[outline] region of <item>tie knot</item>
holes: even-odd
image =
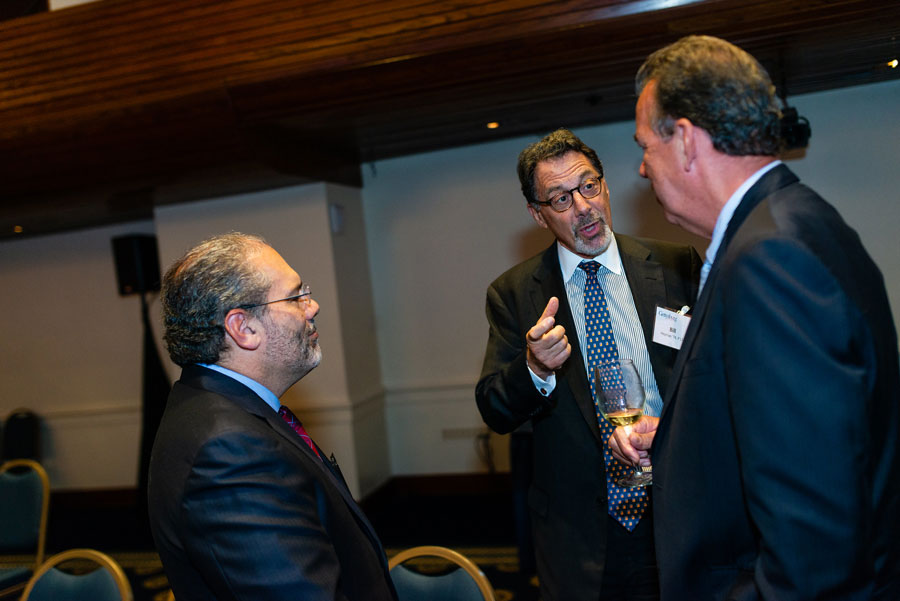
[[[295,422],[299,423],[299,421],[290,409],[284,405],[281,405],[278,412],[281,417],[286,421],[291,424]]]
[[[594,275],[595,277],[601,266],[601,264],[595,261],[584,261],[579,264],[579,267],[589,275]]]

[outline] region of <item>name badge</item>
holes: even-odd
[[[686,306],[677,311],[663,307],[657,306],[652,341],[676,349],[680,349],[691,318],[687,313],[690,307]]]

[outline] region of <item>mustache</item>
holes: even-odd
[[[598,209],[592,209],[591,212],[583,216],[578,217],[576,221],[573,225],[573,233],[588,225],[598,222],[602,223],[604,225],[608,225],[603,214]]]

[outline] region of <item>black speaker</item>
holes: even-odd
[[[144,234],[137,234],[112,238],[112,244],[119,290],[120,295],[126,295],[160,290],[160,271],[156,238],[152,235]]]

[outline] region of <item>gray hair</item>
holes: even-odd
[[[595,151],[587,145],[568,129],[560,128],[527,147],[519,154],[517,170],[522,192],[529,204],[534,204],[539,201],[536,194],[534,176],[537,165],[543,161],[561,156],[572,151],[584,154],[598,172],[599,176],[603,178],[603,169],[602,164]]]
[[[684,117],[708,132],[717,151],[734,156],[757,155],[773,156],[780,151],[780,111],[777,104],[774,87],[767,72],[757,60],[748,53],[724,40],[715,37],[691,35],[684,38],[651,54],[640,68],[636,76],[636,88],[638,96],[651,80],[656,82],[656,114],[650,127],[661,137],[668,138],[674,131],[674,121]]]
[[[264,302],[272,282],[248,260],[259,253],[267,243],[259,236],[232,232],[207,239],[191,249],[168,269],[163,279],[161,295],[165,330],[164,337],[171,360],[181,366],[196,363],[217,363],[226,348],[224,322],[225,315],[233,308]],[[249,310],[264,311],[266,306]]]

